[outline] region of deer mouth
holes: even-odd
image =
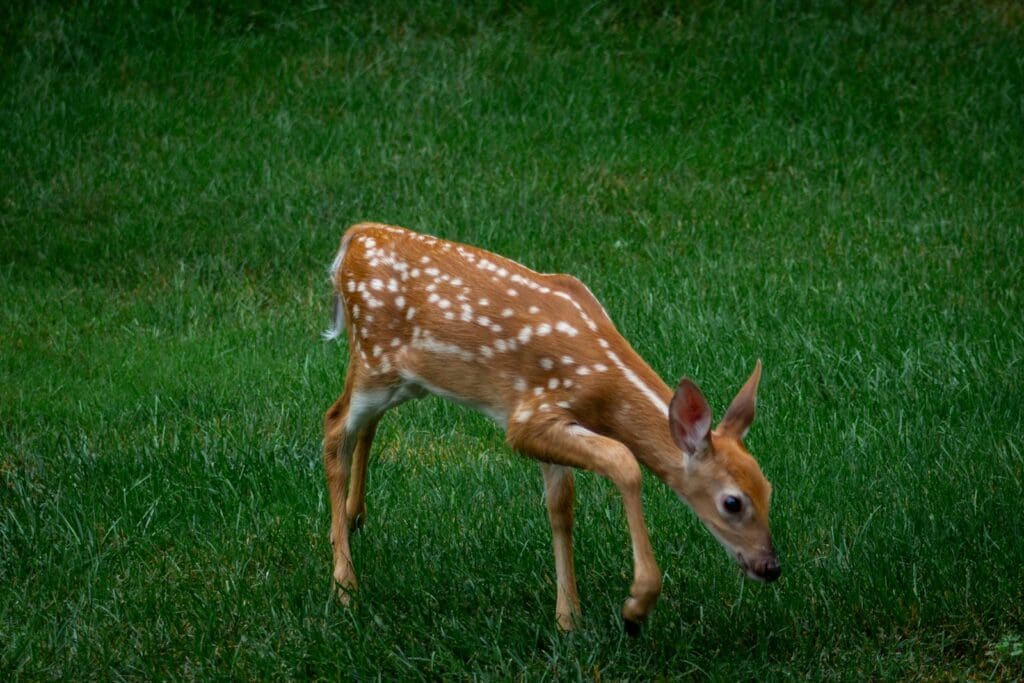
[[[777,558],[774,554],[758,558],[750,561],[737,552],[736,558],[739,565],[748,578],[764,583],[771,583],[778,579],[781,574],[781,566]]]

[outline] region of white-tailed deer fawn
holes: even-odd
[[[641,505],[641,464],[651,470],[689,505],[750,578],[774,581],[781,574],[769,531],[768,512],[771,487],[742,441],[754,418],[760,361],[714,431],[708,404],[694,382],[684,378],[673,393],[618,332],[598,301],[579,280],[563,274],[541,274],[493,253],[386,225],[361,223],[346,231],[330,272],[336,295],[332,339],[346,331],[350,356],[343,394],[325,414],[324,459],[332,514],[330,537],[333,547],[334,578],[346,603],[356,586],[348,533],[365,517],[365,485],[367,465],[377,423],[385,411],[409,399],[433,393],[479,410],[505,429],[509,446],[541,463],[553,539],[557,584],[556,623],[569,630],[580,611],[572,556],[573,468],[595,471],[612,481],[622,495],[634,559],[633,581],[621,614],[632,633],[652,610],[661,588],[661,578],[648,537]]]

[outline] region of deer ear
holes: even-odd
[[[746,436],[755,417],[756,395],[762,368],[759,358],[751,375],[733,400],[718,426],[717,431],[741,440]]]
[[[708,447],[708,436],[711,424],[711,414],[710,407],[696,384],[687,378],[683,377],[672,399],[669,409],[669,420],[671,432],[676,443],[687,455],[696,455],[701,453]]]

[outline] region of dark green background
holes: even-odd
[[[1024,669],[1021,263],[1024,161],[1024,11],[1019,3],[784,2],[645,4],[387,4],[113,3],[5,4],[0,19],[0,672],[26,678],[604,678],[1014,678]],[[345,226],[366,219],[391,222],[493,249],[538,269],[571,272],[589,283],[634,346],[668,382],[692,375],[720,414],[759,356],[765,364],[757,421],[747,442],[775,486],[773,521],[785,576],[771,587],[748,583],[674,495],[653,478],[644,486],[648,522],[665,579],[665,593],[641,638],[626,639],[617,616],[632,571],[621,505],[611,485],[589,475],[578,476],[577,563],[585,623],[573,636],[555,629],[553,567],[538,468],[507,451],[496,428],[477,416],[432,399],[403,407],[384,420],[369,478],[368,523],[353,544],[362,597],[352,612],[332,602],[326,500],[319,459],[321,415],[341,389],[345,346],[319,341],[331,313],[326,272]]]

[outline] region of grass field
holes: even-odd
[[[0,14],[0,679],[510,678],[543,679],[1015,678],[1024,675],[1024,455],[1022,449],[1024,202],[1024,10],[1015,2],[910,3],[751,2],[731,10],[703,1],[622,11],[611,2],[461,8],[460,3],[271,6],[256,12],[243,2],[111,2],[12,4]],[[332,601],[328,513],[320,459],[321,415],[341,390],[346,349],[319,341],[331,313],[327,269],[345,226],[364,219],[396,223],[498,251],[539,270],[571,271],[591,286],[627,338],[668,383],[690,374],[719,415],[760,356],[765,363],[758,417],[747,443],[774,484],[773,527],[785,574],[775,585],[750,584],[671,492],[652,477],[645,484],[645,509],[666,588],[641,637],[626,638],[618,617],[632,571],[621,503],[612,486],[591,475],[578,476],[576,552],[585,623],[575,635],[559,634],[554,623],[554,573],[538,468],[505,449],[502,434],[484,418],[433,399],[403,406],[383,420],[369,476],[367,525],[352,541],[362,594],[352,611]]]

